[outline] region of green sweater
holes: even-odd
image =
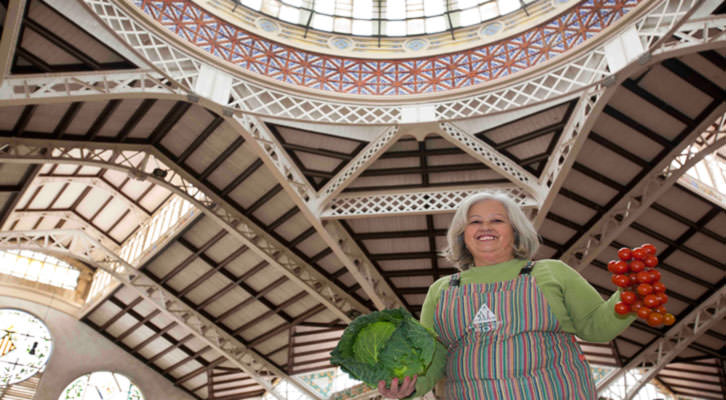
[[[637,317],[633,314],[622,316],[614,312],[614,305],[620,300],[619,291],[615,292],[607,301],[603,300],[596,290],[575,270],[559,260],[538,260],[531,273],[554,315],[557,319],[563,331],[574,334],[586,341],[597,342],[607,342],[613,339],[630,325]],[[489,266],[475,267],[460,273],[461,285],[475,283],[480,284],[514,280],[526,263],[526,260],[514,259],[509,261]],[[434,313],[442,291],[449,287],[450,275],[438,280],[430,287],[422,308],[421,317],[422,325],[433,330]]]

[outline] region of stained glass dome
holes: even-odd
[[[237,4],[277,19],[311,29],[342,34],[365,36],[408,36],[437,33],[477,24],[524,8],[535,0],[353,0],[232,0]]]
[[[49,358],[52,347],[52,343],[49,330],[44,323],[31,314],[16,309],[0,309],[0,387],[6,386],[20,382],[31,377],[44,368]]]

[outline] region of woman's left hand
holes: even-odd
[[[415,389],[415,384],[417,379],[417,375],[414,375],[413,378],[406,376],[403,380],[400,388],[398,378],[392,378],[390,389],[386,387],[386,382],[383,380],[380,381],[378,385],[378,390],[380,394],[387,398],[401,399],[407,397],[413,393]]]

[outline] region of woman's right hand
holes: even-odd
[[[378,382],[378,390],[380,394],[387,398],[400,399],[410,396],[414,392],[415,388],[415,384],[417,379],[417,374],[412,377],[405,377],[399,388],[399,383],[398,378],[393,378],[391,382],[391,387],[386,389],[386,381],[382,380]]]

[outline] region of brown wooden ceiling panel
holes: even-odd
[[[638,95],[628,90],[618,90],[608,104],[615,109],[626,116],[637,121],[647,129],[668,140],[673,140],[686,126],[685,124],[667,113],[657,106],[645,101]]]
[[[154,131],[159,124],[169,113],[176,104],[177,102],[170,100],[157,100],[141,118],[130,131],[127,136],[129,138],[148,138]]]
[[[709,96],[686,81],[679,75],[659,64],[655,66],[638,82],[638,86],[654,96],[668,105],[675,108],[676,112],[681,113],[692,119],[697,117],[698,115],[713,99]],[[685,68],[689,68],[675,59],[673,62],[677,63]],[[669,84],[662,84],[667,81]]]

